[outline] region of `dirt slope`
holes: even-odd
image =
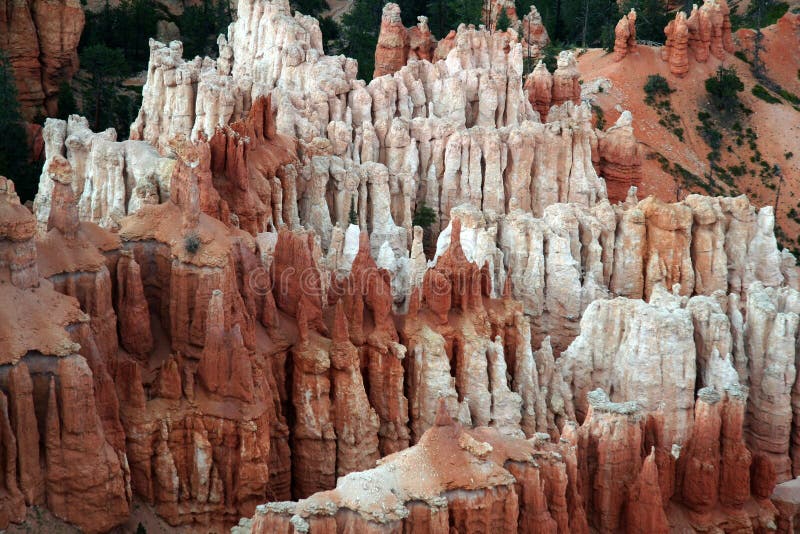
[[[672,201],[693,192],[709,194],[747,194],[756,205],[775,204],[777,199],[777,220],[780,227],[779,238],[784,246],[797,251],[800,245],[800,104],[790,102],[791,95],[800,95],[800,39],[797,25],[800,15],[789,14],[777,24],[764,29],[763,56],[767,76],[791,94],[789,99],[772,93],[781,102],[769,103],[753,95],[752,88],[757,84],[749,63],[731,54],[723,62],[712,56],[706,64],[698,63],[690,56],[690,71],[684,79],[671,75],[667,62],[661,61],[659,48],[638,46],[636,51],[617,63],[611,54],[599,49],[589,50],[578,57],[582,80],[587,84],[598,77],[611,81],[612,89],[590,95],[594,104],[602,109],[606,125],[612,125],[624,108],[633,112],[636,137],[646,146],[648,155],[644,166],[641,193]],[[740,112],[736,117],[723,115],[710,104],[704,83],[720,65],[735,67],[746,89],[740,93],[741,104],[753,113]],[[670,108],[661,112],[645,102],[644,85],[651,74],[661,74],[675,91],[667,98]],[[742,30],[735,35],[736,46],[748,60],[752,58],[754,31]],[[718,168],[712,170],[709,154],[713,150],[704,138],[717,134],[721,135]],[[708,113],[705,127],[699,117],[700,113]]]

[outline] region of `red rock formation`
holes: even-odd
[[[669,23],[665,29],[666,43],[662,53],[662,59],[669,62],[671,72],[677,76],[682,77],[689,71],[687,48],[691,49],[692,55],[697,62],[703,63],[707,61],[710,54],[721,60],[725,59],[727,53],[732,53],[734,49],[731,31],[730,10],[725,0],[705,0],[701,7],[694,6],[688,20],[683,12],[678,12],[675,19]]]
[[[202,385],[210,392],[226,397],[232,397],[247,402],[254,402],[254,388],[250,358],[243,340],[240,326],[236,324],[227,332],[225,327],[226,323],[223,292],[219,290],[213,290],[207,310],[205,342],[197,370],[197,375]]]
[[[414,27],[407,29],[403,26],[398,5],[394,3],[387,3],[383,8],[380,30],[375,52],[375,68],[373,74],[373,78],[396,72],[407,63],[409,59],[432,60],[436,42],[427,25],[427,17],[422,16],[418,17],[419,23]]]
[[[140,267],[131,253],[124,251],[117,264],[117,291],[116,308],[119,314],[119,335],[121,345],[131,354],[145,356],[153,349],[153,339],[150,324],[150,317],[148,305],[145,299]]]
[[[514,3],[507,0],[491,0],[483,4],[481,20],[490,30],[497,30],[497,22],[504,11],[509,23],[509,27],[515,27],[519,20]]]
[[[580,75],[574,55],[571,51],[561,51],[557,59],[557,68],[553,74],[552,105],[560,105],[567,101],[571,101],[576,104],[580,104],[581,90],[579,81]]]
[[[666,41],[661,53],[662,60],[668,61],[671,73],[679,77],[685,76],[688,71],[688,54],[689,30],[685,13],[680,10],[676,15],[675,19],[669,22],[665,29]]]
[[[636,10],[632,8],[628,14],[623,16],[617,24],[615,28],[614,61],[620,61],[629,53],[634,51],[636,47]]]
[[[669,524],[663,506],[659,483],[659,474],[655,457],[655,447],[645,460],[635,482],[631,487],[625,513],[625,531],[631,534],[638,533],[669,533]]]
[[[0,176],[0,267],[0,280],[8,282],[21,289],[25,289],[38,286],[38,267],[36,263],[36,249],[34,241],[35,227],[35,219],[31,220],[29,211],[20,204],[12,181]]]
[[[217,129],[209,141],[210,155],[210,170],[213,177],[213,185],[221,200],[217,202],[217,211],[203,209],[204,212],[228,224],[227,209],[235,216],[235,224],[254,235],[285,223],[275,215],[281,212],[276,208],[282,204],[282,187],[277,175],[279,168],[296,160],[295,141],[285,136],[276,133],[275,120],[270,96],[256,98],[245,119]]]
[[[600,532],[618,532],[624,524],[623,509],[630,496],[642,464],[641,453],[644,425],[638,406],[634,403],[611,403],[603,390],[595,390],[589,394],[589,411],[579,431],[578,462],[581,468],[583,478],[581,487],[586,489],[584,496],[589,523]]]
[[[60,358],[57,367],[59,379],[58,385],[51,377],[47,408],[44,439],[45,445],[47,506],[55,515],[77,525],[87,532],[104,532],[125,520],[129,512],[129,496],[120,458],[112,446],[106,441],[94,402],[92,374],[85,360],[79,357]]]
[[[0,471],[3,475],[2,484],[0,484],[0,527],[4,529],[12,522],[20,522],[24,519],[26,511],[24,497],[17,484],[17,468],[16,461],[18,454],[18,444],[12,429],[7,400],[6,396],[0,391],[0,449],[4,453],[0,459]]]
[[[388,3],[383,8],[379,35],[375,53],[375,66],[373,78],[396,72],[407,63],[409,43],[408,35],[400,17],[400,9],[398,5],[393,3]]]
[[[529,57],[540,57],[544,48],[550,43],[549,35],[543,23],[541,16],[535,6],[531,4],[529,13],[524,16],[521,23],[523,48],[523,53]]]
[[[699,392],[695,410],[695,424],[691,437],[683,447],[678,462],[678,484],[681,500],[692,510],[701,514],[707,513],[717,504],[721,461],[720,441],[722,421],[721,417],[722,407],[720,396],[714,389],[704,388]]]
[[[483,296],[489,294],[491,282],[487,272],[468,260],[464,254],[460,240],[461,222],[458,218],[452,220],[450,245],[445,253],[437,259],[435,267],[426,271],[425,276],[423,290],[424,301],[442,323],[447,323],[449,309],[456,308],[464,312],[468,310],[483,309]]]
[[[292,493],[296,498],[306,497],[316,492],[334,488],[336,475],[336,438],[332,418],[330,371],[330,341],[315,331],[309,329],[305,314],[306,306],[303,298],[297,312],[299,338],[292,350],[292,403],[294,407],[295,419],[292,440]]]
[[[57,94],[60,83],[71,80],[78,68],[77,48],[85,20],[81,5],[75,0],[61,0],[53,2],[38,0],[6,0],[0,11],[0,46],[9,56],[18,90],[19,99],[26,117],[31,118],[38,113],[57,114]]]
[[[10,369],[8,387],[9,413],[13,431],[17,441],[18,451],[19,487],[25,499],[26,505],[43,504],[45,495],[45,483],[40,461],[40,436],[37,424],[33,394],[33,385],[28,367],[23,361]]]
[[[349,337],[344,303],[341,299],[336,306],[330,354],[332,382],[333,414],[337,443],[336,476],[340,477],[354,471],[366,470],[374,466],[379,457],[378,444],[378,431],[380,423],[377,415],[369,403],[360,370],[359,354]]]
[[[546,122],[548,114],[552,101],[553,78],[543,61],[540,60],[525,81],[525,89],[528,94],[528,99],[532,106],[539,113],[541,122]]]
[[[450,419],[442,402],[434,425],[414,447],[388,457],[376,468],[342,478],[335,490],[319,493],[297,503],[276,503],[259,507],[252,522],[252,533],[312,531],[331,532],[425,532],[448,533],[451,527],[459,532],[527,532],[528,525],[544,532],[557,532],[575,511],[566,507],[566,468],[560,456],[547,450],[537,449],[533,442],[503,436],[493,429],[482,428],[466,431]],[[532,523],[537,518],[544,523]]]
[[[628,111],[620,116],[615,125],[608,129],[604,135],[598,133],[598,150],[599,158],[598,173],[605,179],[608,197],[609,201],[613,203],[622,202],[626,199],[631,186],[640,186],[642,177],[643,149],[634,136],[632,125],[632,117]]]

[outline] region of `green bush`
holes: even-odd
[[[201,243],[199,236],[195,233],[191,233],[186,235],[184,239],[184,244],[185,250],[191,254],[195,254],[199,250]]]
[[[592,109],[596,116],[596,127],[601,130],[605,130],[605,123],[604,110],[598,106],[593,104]]]
[[[510,27],[511,22],[507,14],[506,9],[502,9],[498,17],[495,27],[495,31],[505,31]]]
[[[733,111],[739,109],[739,100],[738,93],[744,90],[744,85],[734,67],[727,67],[719,66],[714,76],[705,80],[705,88],[710,98],[717,108],[721,110]]]
[[[669,85],[666,79],[662,76],[658,74],[652,74],[654,75],[649,75],[647,81],[644,86],[644,90],[647,95],[653,97],[660,95],[661,96],[667,96],[675,91]]]
[[[762,100],[768,103],[773,104],[777,104],[781,103],[781,100],[770,93],[762,86],[760,84],[756,84],[751,91],[753,95]]]
[[[358,220],[358,216],[355,205],[355,197],[351,197],[351,203],[348,216],[349,224],[357,225],[359,224]]]
[[[424,203],[418,207],[413,217],[412,225],[419,226],[424,229],[428,228],[436,222],[436,214],[433,209],[427,206]]]

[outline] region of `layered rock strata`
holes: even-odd
[[[636,40],[636,21],[637,15],[635,9],[632,8],[629,13],[625,15],[620,19],[615,28],[614,57],[615,61],[620,61],[628,54],[635,51],[637,45]]]
[[[665,27],[666,42],[661,54],[663,60],[669,63],[671,73],[679,77],[685,76],[689,69],[689,50],[694,60],[700,63],[705,63],[711,55],[721,60],[734,51],[734,46],[731,31],[730,10],[726,0],[705,0],[699,8],[695,3],[688,19],[684,12],[678,11],[674,19]]]
[[[80,3],[74,0],[45,1],[41,0],[5,0],[0,10],[0,47],[8,54],[17,88],[18,97],[24,114],[29,120],[38,114],[56,115],[57,111],[57,97],[60,84],[71,79],[78,69],[78,59],[77,48],[85,21],[85,16]]]
[[[418,17],[418,25],[408,29],[403,26],[400,16],[400,9],[398,5],[393,3],[388,3],[383,7],[380,31],[375,53],[375,69],[373,74],[374,78],[389,74],[394,74],[411,59],[426,60],[431,61],[436,42],[427,25],[427,17],[422,16]]]

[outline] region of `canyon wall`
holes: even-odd
[[[38,114],[54,116],[57,112],[57,95],[60,83],[69,81],[78,69],[77,47],[85,21],[85,16],[80,3],[76,0],[45,1],[41,0],[4,0],[0,13],[0,46],[8,55],[12,68],[23,113],[28,120]]]

